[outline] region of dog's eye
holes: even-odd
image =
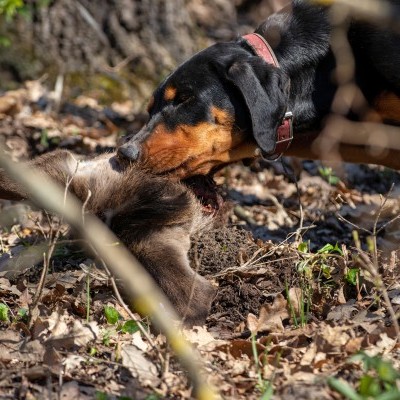
[[[178,93],[174,100],[174,103],[177,105],[181,104],[189,100],[193,97],[193,95],[189,93]]]

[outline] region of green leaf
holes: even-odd
[[[394,384],[396,380],[400,378],[400,375],[398,371],[396,371],[392,364],[388,362],[381,359],[376,368],[378,375],[379,378],[384,381],[389,383],[393,383]]]
[[[332,378],[328,378],[328,383],[331,388],[341,394],[347,399],[350,400],[364,400],[364,398],[358,394],[357,393],[349,384],[342,380],[341,380],[331,377]]]
[[[371,396],[374,397],[380,394],[381,392],[380,384],[378,379],[366,374],[361,377],[359,384],[359,392],[362,396],[369,397]]]
[[[110,342],[112,333],[114,333],[107,329],[103,333],[102,341],[105,346],[110,346]]]
[[[340,179],[336,176],[334,175],[332,175],[328,177],[328,183],[331,185],[335,186],[339,183]]]
[[[260,399],[261,400],[268,400],[272,399],[273,395],[273,387],[270,382],[266,382],[265,386],[262,391],[262,395]]]
[[[8,322],[9,320],[9,308],[6,304],[2,303],[0,303],[0,321],[4,322]]]
[[[22,0],[0,0],[0,14],[4,14],[7,20],[10,21],[15,15],[18,12],[24,7],[24,1]]]
[[[48,133],[47,129],[43,129],[41,133],[40,144],[42,146],[46,149],[49,147],[49,142]]]
[[[96,391],[95,396],[95,400],[107,400],[108,398],[107,394],[103,392]]]
[[[321,265],[321,270],[323,275],[326,279],[330,279],[331,277],[331,267],[323,263]]]
[[[318,170],[320,174],[329,184],[333,185],[337,185],[337,183],[341,180],[336,176],[335,175],[333,169],[330,167],[319,167]]]
[[[89,350],[89,354],[92,358],[93,357],[97,354],[97,349],[95,347],[91,347]]]
[[[309,261],[307,260],[302,260],[304,261],[300,261],[297,265],[297,268],[298,272],[303,272],[307,273],[311,268],[310,269]]]
[[[158,400],[161,398],[156,394],[152,394],[148,395],[145,399],[146,400]]]
[[[138,323],[133,320],[128,320],[122,325],[121,330],[122,332],[132,334],[138,331],[139,329]]]
[[[298,250],[303,253],[307,253],[308,251],[308,244],[307,242],[303,242],[298,245]]]
[[[345,276],[345,278],[347,281],[349,283],[355,286],[357,283],[357,277],[359,273],[359,269],[357,268],[350,268]]]
[[[388,391],[386,391],[373,399],[375,400],[399,400],[400,398],[400,390],[396,388],[393,388]]]
[[[107,322],[112,325],[115,325],[121,317],[117,310],[113,307],[109,306],[105,306],[104,308],[104,312]]]
[[[328,243],[317,251],[318,254],[326,254],[337,253],[341,255],[343,255],[343,253],[337,243],[334,247],[333,245]]]
[[[4,47],[6,48],[11,46],[11,41],[8,37],[1,35],[0,36],[0,47]]]
[[[24,308],[20,308],[19,310],[18,308],[17,317],[21,320],[27,320],[28,316],[28,310]]]

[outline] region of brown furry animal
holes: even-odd
[[[188,256],[191,235],[202,229],[210,222],[210,218],[205,216],[200,203],[192,192],[183,183],[173,182],[165,177],[154,176],[143,171],[134,164],[122,167],[113,154],[103,155],[90,160],[80,160],[69,151],[60,150],[40,156],[28,164],[39,169],[61,185],[65,185],[69,177],[73,179],[68,189],[84,202],[87,198],[86,209],[102,218],[145,267],[170,300],[181,317],[185,317],[185,324],[189,326],[203,324],[210,308],[216,289],[204,278],[193,271],[190,266]],[[0,170],[0,199],[20,200],[28,197],[24,190],[8,178],[4,173]],[[92,194],[88,200],[89,190]]]

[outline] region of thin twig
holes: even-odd
[[[157,351],[158,356],[162,364],[164,364],[165,360],[152,338],[141,322],[139,318],[135,315],[124,301],[121,295],[115,280],[110,271],[105,263],[101,260],[102,265],[107,274],[113,288],[114,293],[118,301],[127,313],[130,318],[135,321],[139,329],[144,336],[147,340],[150,346]]]
[[[55,247],[56,243],[61,231],[59,226],[54,237],[54,238],[50,244],[49,248],[47,252],[43,254],[43,267],[38,286],[35,293],[30,310],[30,315],[31,317],[28,326],[29,330],[31,328],[34,322],[32,317],[40,299],[43,291],[44,285],[49,268],[50,263]]]
[[[48,269],[48,265],[47,260],[46,253],[43,253],[43,266],[41,274],[37,288],[34,297],[33,297],[29,312],[30,320],[29,319],[28,329],[31,329],[33,325],[34,321],[33,316],[35,314],[34,310],[36,310],[39,301],[43,290],[45,280],[47,275]]]
[[[292,168],[291,174],[290,174],[294,183],[296,188],[296,192],[298,200],[298,204],[300,213],[299,226],[296,230],[295,235],[295,241],[296,243],[300,243],[302,239],[301,232],[303,230],[304,218],[304,214],[300,193],[300,187],[299,189],[298,181],[296,175]],[[282,157],[281,162],[282,166],[287,176],[289,176],[289,173],[288,166]]]
[[[383,281],[381,275],[369,258],[360,248],[359,251],[359,257],[360,255],[359,261],[366,270],[370,273],[372,278],[373,278],[375,287],[380,291],[384,300],[392,321],[396,334],[395,342],[397,343],[400,339],[400,327],[398,322],[397,317],[392,305],[387,291]]]
[[[81,210],[82,218],[82,223],[84,223],[85,217],[85,210],[88,203],[90,199],[92,194],[90,190],[88,190],[88,193],[86,198],[82,206],[82,212]]]

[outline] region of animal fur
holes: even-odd
[[[154,176],[141,170],[135,163],[122,168],[113,154],[103,155],[90,160],[78,160],[77,156],[68,151],[62,150],[43,155],[30,162],[29,166],[37,168],[60,184],[65,186],[67,179],[73,177],[68,190],[84,202],[87,198],[86,209],[102,218],[145,267],[172,303],[180,316],[185,318],[185,324],[190,326],[204,324],[216,289],[210,283],[191,269],[188,257],[191,236],[205,228],[211,219],[202,213],[201,205],[192,192],[184,185],[159,176]],[[29,198],[25,191],[0,171],[0,199],[21,200]],[[89,190],[91,194],[88,200]]]

